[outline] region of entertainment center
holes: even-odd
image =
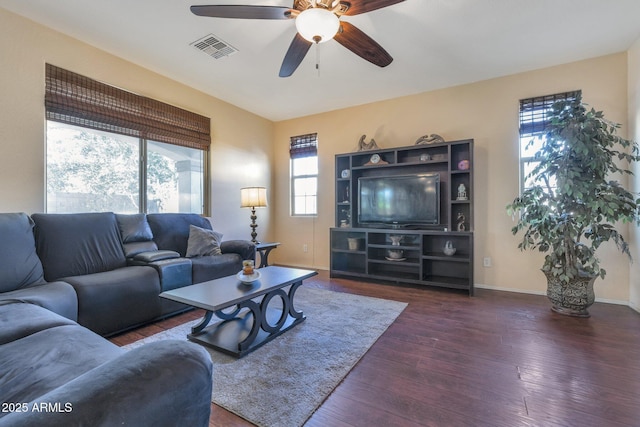
[[[457,141],[338,154],[335,158],[335,214],[336,226],[330,229],[330,273],[332,277],[365,278],[371,280],[461,289],[473,296],[473,140]]]

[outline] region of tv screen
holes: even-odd
[[[409,175],[378,177],[359,177],[358,182],[359,195],[358,214],[358,220],[360,224],[367,225],[418,225],[439,224],[440,202],[439,188],[440,184],[439,174],[414,174]]]

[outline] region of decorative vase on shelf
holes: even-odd
[[[392,241],[392,245],[395,246],[399,246],[403,237],[402,235],[389,235],[390,240]]]
[[[348,244],[348,249],[351,251],[356,251],[360,250],[360,243],[362,239],[360,238],[347,238]]]
[[[453,245],[453,244],[449,239],[448,242],[447,240],[443,249],[444,254],[448,256],[452,256],[456,253],[456,249]]]

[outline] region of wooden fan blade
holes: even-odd
[[[298,67],[306,55],[312,44],[312,43],[304,39],[300,34],[296,33],[296,34],[285,56],[279,74],[280,77],[290,77]]]
[[[190,7],[191,12],[198,16],[228,18],[249,19],[290,19],[291,8],[276,6],[260,6],[238,5],[195,5]]]
[[[351,16],[368,12],[389,6],[405,1],[406,0],[346,0],[342,3],[349,3],[350,5],[348,9],[344,14],[345,15]]]
[[[389,53],[376,42],[358,28],[347,22],[341,22],[340,31],[333,37],[336,41],[348,49],[362,58],[372,63],[381,67],[385,67],[390,64],[393,60]]]

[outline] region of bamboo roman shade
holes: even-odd
[[[210,119],[165,103],[129,92],[46,63],[46,82],[45,103],[47,119],[73,125],[192,148],[207,150],[211,143],[210,128]]]
[[[312,133],[304,135],[294,136],[290,138],[291,142],[290,147],[290,158],[300,158],[313,156],[317,156],[317,133]]]
[[[568,92],[531,98],[520,100],[520,137],[532,136],[536,134],[546,132],[550,121],[547,115],[551,112],[551,108],[554,103],[560,101],[570,101],[574,100],[580,95],[581,91]]]

